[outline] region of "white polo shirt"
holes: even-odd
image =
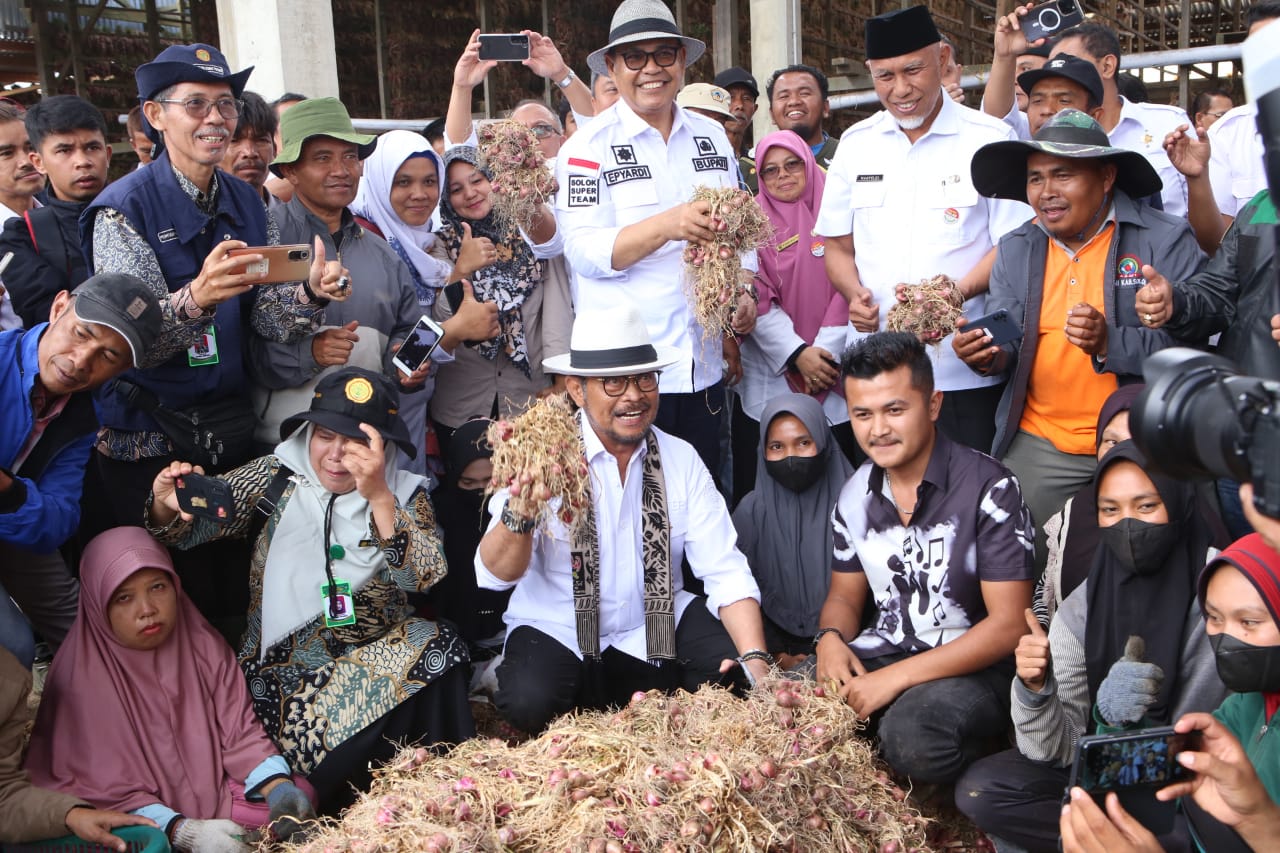
[[[1263,157],[1264,147],[1256,125],[1256,104],[1250,103],[1230,109],[1207,131],[1211,147],[1209,175],[1216,203],[1221,213],[1234,218],[1240,209],[1259,192],[1267,187]]]
[[[702,390],[718,382],[724,372],[720,336],[704,339],[703,329],[694,319],[686,294],[681,241],[671,241],[624,270],[612,269],[613,246],[621,229],[690,200],[696,186],[739,187],[737,159],[720,124],[674,105],[674,120],[668,141],[621,100],[580,129],[561,147],[555,168],[559,189],[556,201],[557,222],[565,238],[565,255],[572,269],[574,310],[613,309],[628,297],[639,308],[654,344],[673,346],[683,353],[682,360],[661,372],[661,393],[685,393]],[[744,269],[757,270],[755,251],[742,255]]]
[[[1163,183],[1161,194],[1164,212],[1184,219],[1188,213],[1186,180],[1170,161],[1163,147],[1165,136],[1180,126],[1189,123],[1187,114],[1179,108],[1168,105],[1149,103],[1133,103],[1122,97],[1121,119],[1108,135],[1113,146],[1143,154],[1157,171]]]
[[[979,195],[971,182],[970,165],[974,153],[985,144],[1016,138],[1012,129],[999,120],[956,103],[944,94],[941,109],[927,133],[912,145],[889,112],[885,110],[846,129],[828,173],[816,232],[829,237],[853,234],[854,258],[862,285],[872,291],[879,306],[882,330],[899,283],[913,284],[941,273],[958,280],[971,271],[1003,235],[1032,217],[1031,208],[1020,202],[987,199]],[[963,390],[996,384],[999,378],[978,376],[954,355],[949,336],[937,347],[928,347],[934,366],[936,386],[942,390]],[[985,314],[985,294],[966,301],[965,314],[972,319]],[[850,327],[849,344],[866,336]]]

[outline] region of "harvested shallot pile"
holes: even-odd
[[[914,285],[902,284],[898,286],[899,299],[888,312],[886,323],[888,330],[913,333],[924,343],[939,344],[941,340],[955,331],[957,322],[963,314],[963,297],[955,281],[945,275],[937,275]]]
[[[481,166],[491,175],[491,202],[494,213],[503,221],[513,223],[527,231],[531,228],[537,206],[550,200],[556,189],[556,184],[535,137],[527,127],[513,120],[501,120],[484,124],[478,131],[478,149]]]
[[[695,694],[636,693],[629,706],[615,713],[589,712],[561,717],[543,735],[513,748],[500,739],[469,741],[440,758],[423,749],[405,751],[379,773],[373,787],[336,822],[323,823],[304,844],[290,846],[308,853],[431,851],[525,851],[532,853],[674,853],[678,851],[836,851],[840,853],[901,853],[924,848],[928,822],[905,802],[906,796],[875,764],[868,743],[855,735],[860,727],[844,704],[811,683],[774,679],[740,700],[720,687],[705,687]]]
[[[552,505],[558,498],[559,516],[565,524],[572,525],[587,499],[588,475],[577,421],[568,397],[564,395],[550,395],[537,401],[526,411],[515,418],[498,420],[489,426],[487,436],[493,451],[493,472],[487,491],[490,495],[501,489],[509,489],[513,510],[525,516],[541,518],[552,511]]]
[[[705,201],[710,205],[711,227],[716,236],[710,246],[689,242],[683,252],[687,283],[687,291],[694,316],[709,338],[719,336],[730,331],[730,323],[740,291],[736,284],[742,267],[739,253],[753,251],[764,245],[772,231],[772,224],[751,194],[735,188],[698,186],[691,201]]]

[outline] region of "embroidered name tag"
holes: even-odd
[[[856,183],[878,182],[883,181],[883,174],[858,174],[855,179]]]
[[[721,156],[706,157],[694,158],[692,162],[696,171],[708,171],[715,170],[728,171],[728,161],[727,157]]]
[[[590,176],[576,175],[568,175],[568,197],[567,206],[572,207],[583,207],[598,205],[598,179]]]
[[[631,166],[603,172],[602,175],[607,185],[612,186],[626,182],[651,178],[650,168],[646,165]]]
[[[159,242],[168,242],[177,239],[176,231],[171,228],[160,232],[156,235]]]

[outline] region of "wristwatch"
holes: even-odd
[[[576,77],[576,75],[572,68],[567,67],[567,75],[561,80],[557,81],[555,85],[562,90],[568,88]]]
[[[514,514],[508,505],[504,505],[500,518],[501,521],[508,530],[519,535],[529,534],[536,525],[536,520],[521,517]]]

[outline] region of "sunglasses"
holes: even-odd
[[[634,71],[639,71],[645,68],[651,58],[658,67],[669,67],[674,65],[679,56],[680,48],[667,45],[660,47],[653,51],[634,49],[619,51],[619,55],[627,68]]]

